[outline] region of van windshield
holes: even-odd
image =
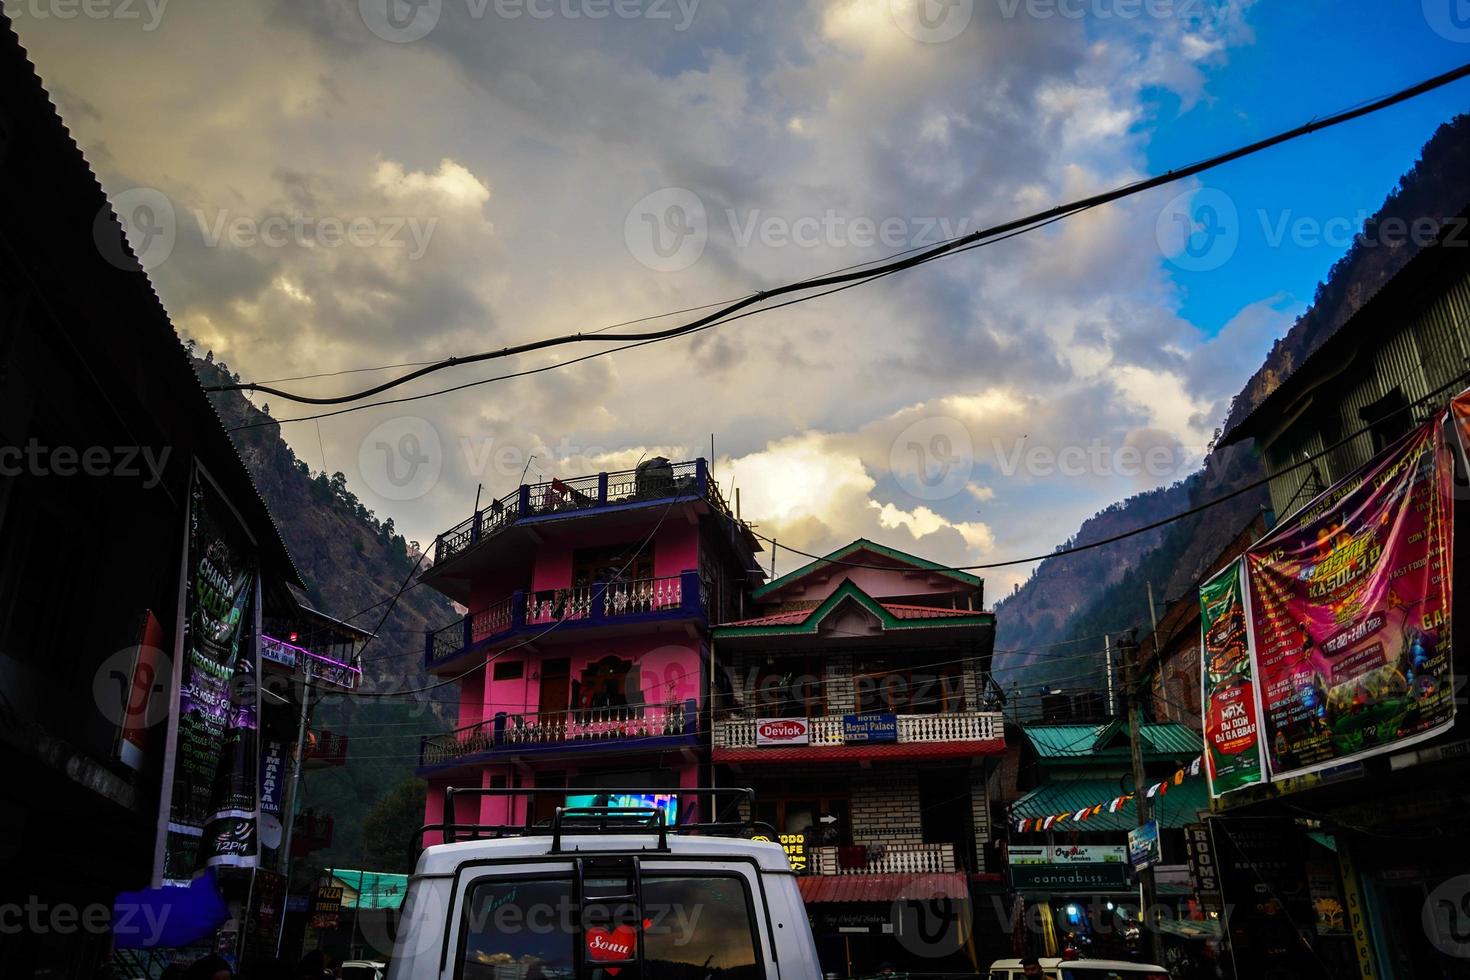
[[[467,917],[460,954],[459,976],[464,980],[762,980],[764,974],[757,956],[750,901],[741,878],[734,876],[644,874],[641,880],[643,903],[641,915],[628,902],[606,910],[605,918],[589,914],[587,922],[580,926],[570,877],[524,878],[488,878],[472,883],[466,905]],[[619,965],[619,950],[635,943],[641,925],[645,962]],[[576,974],[578,944],[582,944],[582,974]]]

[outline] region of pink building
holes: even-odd
[[[705,700],[710,684],[709,624],[735,616],[760,576],[755,537],[729,513],[703,459],[677,464],[660,458],[643,462],[636,470],[522,486],[440,535],[424,582],[470,610],[465,617],[426,636],[426,665],[433,675],[459,678],[459,728],[422,742],[419,772],[428,782],[427,824],[443,823],[444,787],[566,788],[571,798],[613,787],[675,788],[709,785]],[[542,797],[535,803],[474,796],[456,800],[454,823],[515,823],[548,818],[560,798]],[[698,804],[690,799],[675,819],[689,820]]]

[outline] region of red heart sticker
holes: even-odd
[[[633,928],[627,925],[621,925],[610,931],[600,927],[590,928],[586,931],[586,953],[590,961],[602,963],[626,961],[633,957],[636,944],[636,934]],[[610,975],[615,976],[620,972],[620,968],[610,966],[605,968]]]

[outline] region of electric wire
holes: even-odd
[[[730,314],[790,293],[833,286],[914,268],[949,253],[1022,228],[1082,211],[1185,179],[1291,141],[1381,111],[1470,76],[1470,64],[1466,64],[1384,97],[1326,116],[1176,170],[1172,170],[1083,199],[962,236],[868,270],[841,272],[758,291],[688,323],[655,331],[617,334],[590,332],[552,337],[465,356],[454,356],[414,370],[393,379],[348,394],[333,396],[309,396],[250,381],[205,387],[206,391],[247,391],[260,392],[304,404],[325,405],[343,404],[368,398],[427,375],[456,366],[507,357],[586,341],[655,341],[667,339],[733,319]]]

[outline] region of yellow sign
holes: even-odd
[[[1375,980],[1379,976],[1369,934],[1369,926],[1356,872],[1355,863],[1345,842],[1340,842],[1339,857],[1347,922],[1354,938],[1362,980]]]

